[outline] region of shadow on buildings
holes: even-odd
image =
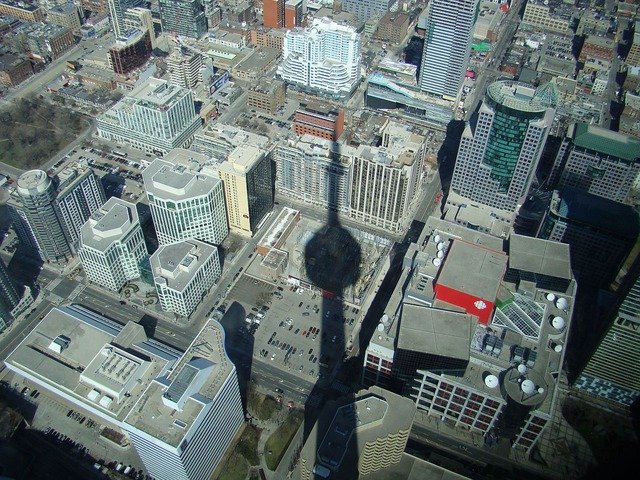
[[[244,413],[247,413],[247,405],[249,382],[251,377],[252,361],[255,346],[253,335],[257,326],[256,324],[249,326],[246,321],[247,312],[243,306],[239,303],[234,301],[228,308],[223,316],[220,320],[225,332],[225,348],[229,357],[236,367]]]
[[[445,138],[442,145],[437,154],[438,171],[442,188],[444,195],[440,204],[445,205],[448,194],[457,154],[461,139],[465,126],[465,122],[460,120],[451,120],[447,126]]]

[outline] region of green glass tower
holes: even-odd
[[[528,192],[554,117],[557,96],[554,84],[550,83],[534,89],[528,85],[512,82],[499,81],[488,86],[486,97],[475,118],[467,125],[462,137],[452,178],[451,189],[458,201],[462,199],[505,212],[515,212]]]

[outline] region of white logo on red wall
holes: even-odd
[[[487,306],[485,302],[481,300],[477,300],[474,304],[475,307],[480,310],[483,310],[487,308]]]

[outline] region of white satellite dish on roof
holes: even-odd
[[[527,368],[525,364],[519,364],[517,367],[518,372],[523,375],[527,372]]]
[[[438,251],[437,254],[437,258],[442,259],[444,256],[444,252],[442,251]]]
[[[437,245],[437,250],[442,251],[444,248],[444,242],[439,242]]]
[[[557,344],[554,348],[554,350],[556,353],[560,353],[562,351],[563,347],[561,344]]]
[[[383,332],[385,327],[386,326],[382,323],[379,323],[377,327],[377,329],[379,332]]]
[[[434,258],[432,262],[434,266],[439,267],[441,264],[442,260],[439,258]]]
[[[434,243],[438,244],[437,243],[441,242],[441,238],[439,234],[436,234],[434,237]]]
[[[494,388],[498,386],[499,382],[499,381],[498,377],[492,374],[490,374],[485,378],[484,382],[486,386],[490,388]]]
[[[388,325],[389,321],[389,317],[386,313],[382,315],[381,320],[382,324],[386,325],[384,326]]]
[[[539,387],[537,391],[538,391],[539,394],[543,394],[545,391],[546,390],[542,387]]]
[[[525,379],[521,384],[521,390],[526,394],[532,394],[536,391],[536,387],[535,383],[531,380],[529,379]]]
[[[559,297],[556,301],[556,307],[562,310],[566,309],[568,307],[568,303],[567,299],[563,297]]]
[[[556,298],[555,294],[551,293],[549,293],[546,295],[546,299],[551,302],[554,302]]]
[[[551,323],[554,328],[558,330],[562,330],[563,329],[565,325],[565,321],[562,317],[558,316],[554,316],[551,322]]]

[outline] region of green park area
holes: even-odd
[[[220,475],[219,480],[244,480],[248,473],[250,465],[258,465],[260,461],[257,450],[258,442],[260,437],[261,429],[250,425],[246,425],[239,440],[230,456],[229,456],[224,468]]]
[[[0,161],[21,169],[30,169],[39,167],[67,145],[73,142],[83,130],[89,127],[89,122],[81,115],[63,107],[59,107],[33,97],[17,99],[0,109]]]
[[[263,421],[269,420],[278,407],[278,404],[274,398],[257,393],[255,390],[251,389],[249,392],[248,404],[249,410],[258,420]]]
[[[264,452],[265,459],[267,466],[270,470],[275,470],[283,457],[293,437],[302,423],[304,417],[302,412],[296,411],[292,411],[288,416],[283,424],[278,427],[267,440],[265,445]]]

